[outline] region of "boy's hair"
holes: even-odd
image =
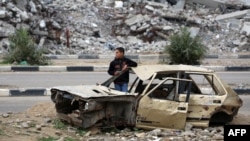
[[[117,50],[122,53],[124,54],[124,52],[125,52],[123,47],[118,47],[114,50]]]

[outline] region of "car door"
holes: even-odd
[[[205,124],[209,124],[209,120],[213,114],[214,112],[215,114],[216,109],[220,109],[221,106],[223,102],[226,97],[226,91],[225,89],[219,80],[214,74],[210,73],[205,73],[189,72],[188,74],[187,72],[188,79],[192,79],[193,82],[191,90],[192,95],[190,96],[189,105],[189,110],[188,119],[192,120],[192,122],[195,118],[197,121],[201,120],[204,122],[208,122]],[[185,100],[185,95],[181,95],[179,99],[181,102],[184,98]]]
[[[186,101],[179,102],[179,101],[170,100],[166,98],[159,98],[151,96],[153,94],[151,93],[156,93],[158,88],[159,88],[163,85],[165,81],[169,80],[169,78],[166,78],[160,83],[143,96],[139,102],[138,107],[136,125],[139,128],[167,128],[182,129],[185,127],[188,108],[188,100],[189,94],[187,97]],[[178,92],[174,90],[174,93]],[[175,79],[178,81],[180,80]],[[191,80],[186,80],[189,81]]]

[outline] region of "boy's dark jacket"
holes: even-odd
[[[119,59],[115,58],[112,62],[111,60],[109,67],[108,72],[110,75],[115,75],[113,74],[117,71],[121,71],[123,67],[125,64],[129,67],[136,67],[137,65],[137,63],[125,57],[121,58],[117,58]],[[115,80],[114,81],[115,85],[116,84],[128,83],[129,81],[129,71],[127,71],[124,73]]]

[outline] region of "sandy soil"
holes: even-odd
[[[59,138],[63,136],[65,137],[69,136],[73,138],[84,140],[85,137],[82,137],[76,136],[75,132],[74,134],[70,133],[67,129],[65,130],[57,129],[53,127],[52,121],[56,119],[57,119],[55,110],[54,105],[52,102],[46,102],[44,103],[39,103],[23,112],[10,114],[9,117],[6,117],[0,116],[0,124],[1,122],[0,131],[0,140],[3,141],[35,141],[42,137],[50,137]],[[235,118],[232,124],[250,124],[250,115],[248,115],[238,114]],[[28,123],[29,127],[28,128],[22,127],[23,122],[24,123]],[[49,121],[45,119],[50,119],[51,121],[52,122],[47,122],[45,121]],[[41,129],[38,128],[41,127]]]

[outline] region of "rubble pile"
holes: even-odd
[[[217,140],[224,140],[224,135],[223,137],[224,131],[223,126],[217,126],[205,128],[193,128],[191,124],[187,124],[184,130],[172,129],[161,129],[157,128],[153,130],[147,130],[127,128],[120,130],[113,128],[102,129],[94,127],[90,129],[82,129],[68,125],[61,126],[60,129],[54,122],[59,120],[45,114],[34,112],[35,115],[31,114],[32,113],[15,113],[10,112],[2,114],[0,114],[1,127],[0,128],[1,133],[0,136],[2,140],[25,140],[30,141],[37,140],[40,138],[52,138],[57,141],[70,140],[88,141],[99,140],[106,141],[110,140],[115,141],[131,140],[129,141],[140,140],[154,141],[157,140],[162,141],[166,140],[173,141],[193,141],[200,140],[204,141]]]
[[[0,0],[0,49],[1,53],[7,53],[9,44],[8,37],[14,34],[15,30],[21,27],[28,29],[35,41],[38,47],[42,47],[47,50],[46,53],[50,55],[85,54],[108,54],[116,47],[125,47],[128,53],[132,54],[137,53],[163,53],[164,47],[170,43],[169,36],[178,31],[183,25],[188,27],[192,36],[197,36],[201,37],[202,41],[208,48],[210,54],[215,54],[248,52],[250,43],[249,37],[250,33],[250,3],[245,0],[213,0],[209,2],[196,0],[157,0],[153,1],[145,0],[130,0],[126,1],[110,0],[21,0]]]

